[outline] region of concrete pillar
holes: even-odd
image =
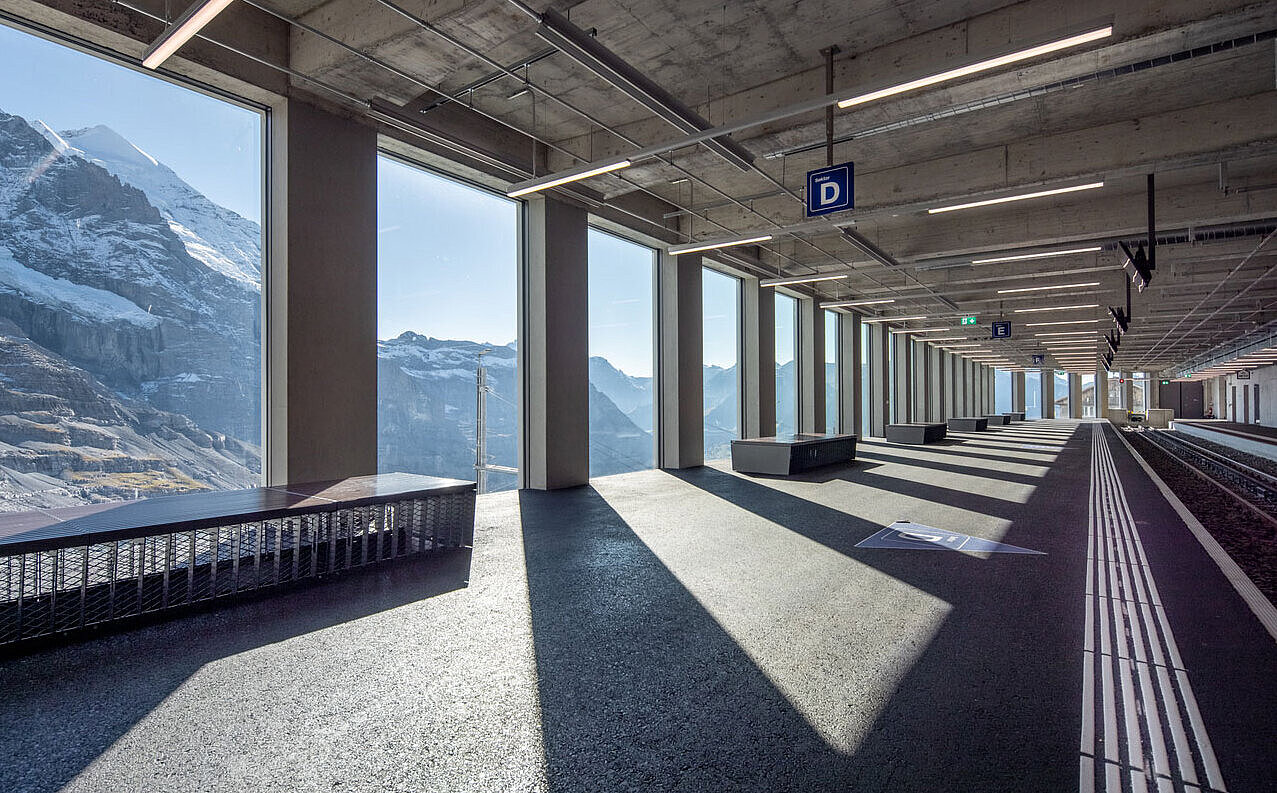
[[[275,108],[271,128],[270,266],[266,269],[269,420],[267,424],[265,470],[268,484],[322,480],[375,473],[377,469],[377,140],[375,130],[290,98]]]
[[[770,437],[776,434],[775,324],[775,289],[760,287],[757,278],[742,278],[743,369],[741,402],[744,420],[742,438]]]
[[[861,331],[862,325],[860,315],[836,313],[838,325],[839,347],[837,353],[839,431],[845,434],[855,434],[862,437],[868,435],[867,428],[860,426],[862,422],[862,400],[867,397],[862,393],[861,370],[862,364]]]
[[[1055,413],[1054,370],[1045,369],[1041,371],[1041,389],[1042,417],[1045,419],[1051,419],[1055,418]]]
[[[696,254],[672,256],[662,251],[659,257],[658,284],[658,398],[660,423],[658,433],[660,455],[657,465],[662,468],[684,468],[704,465],[703,364],[703,277],[701,256]]]
[[[911,335],[906,333],[889,334],[889,341],[893,346],[893,352],[895,372],[894,391],[892,395],[892,423],[903,423],[912,421],[912,369],[910,352],[911,344]]]
[[[1151,410],[1160,408],[1160,380],[1155,372],[1146,372],[1145,375],[1148,386],[1147,401],[1147,408]]]
[[[922,422],[929,421],[930,409],[929,394],[930,373],[927,354],[928,346],[922,339],[915,339],[909,346],[911,353],[912,381],[911,391],[913,411],[913,420]]]
[[[1131,372],[1124,372],[1124,382],[1121,383],[1122,389],[1122,408],[1128,411],[1132,410],[1133,400],[1133,380]]]
[[[1108,401],[1109,373],[1101,366],[1097,368],[1095,379],[1095,409],[1097,418],[1107,418]]]
[[[585,209],[537,194],[525,201],[525,267],[523,293],[525,337],[520,347],[521,399],[526,419],[521,487],[546,490],[585,484],[589,478],[588,270],[587,217]]]
[[[1070,373],[1068,377],[1069,401],[1069,418],[1082,418],[1082,379],[1080,374]]]
[[[888,362],[888,349],[890,334],[882,323],[875,323],[870,326],[870,435],[877,437],[884,437],[886,425],[890,423],[888,389],[889,385]]]
[[[1012,389],[1011,412],[1024,412],[1026,409],[1026,373],[1023,371],[1012,372]]]
[[[798,324],[798,415],[797,424],[799,432],[824,434],[826,421],[825,348],[824,310],[820,308],[819,301],[808,297],[797,300]]]

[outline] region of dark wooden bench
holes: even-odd
[[[399,473],[290,485],[190,494],[0,515],[0,646],[313,578],[410,555],[472,545],[476,488],[473,482]]]
[[[987,418],[987,426],[1004,426],[1010,424],[1010,414],[989,414],[983,418]]]
[[[946,425],[942,423],[900,423],[886,425],[886,440],[899,443],[920,444],[936,442],[942,440],[946,437]]]
[[[989,421],[987,417],[968,416],[966,417],[952,417],[948,419],[947,425],[949,430],[970,432],[987,430]]]
[[[778,475],[788,475],[827,465],[854,461],[857,436],[850,434],[809,434],[801,433],[783,436],[735,440],[731,443],[732,469],[738,472]]]

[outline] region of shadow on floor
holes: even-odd
[[[992,471],[988,468],[960,465],[932,460],[917,456],[908,456],[901,454],[888,454],[879,450],[884,447],[867,448],[858,453],[869,459],[881,462],[927,468],[934,470],[987,478],[991,477],[1000,481],[1029,485],[1038,485],[1042,478],[1029,474],[1018,474],[1005,471]],[[1026,462],[1007,458],[1001,458],[996,461],[1003,463]]]
[[[60,790],[206,663],[468,586],[471,552],[467,549],[424,558],[407,559],[256,600],[213,607],[206,611],[127,631],[99,636],[68,646],[0,660],[0,758],[0,792],[53,793]],[[58,685],[49,685],[49,676],[57,676]]]

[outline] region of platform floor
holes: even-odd
[[[614,476],[572,491],[481,496],[475,550],[0,663],[0,790],[27,793],[59,791],[872,791],[1277,790],[1277,645],[1106,423],[1047,420],[968,433],[916,448],[865,440],[856,463],[789,479],[743,476],[720,467]],[[898,519],[1042,552],[1036,555],[951,550],[923,540],[904,548],[857,547]]]

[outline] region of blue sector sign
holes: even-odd
[[[1033,354],[1032,357],[1032,363],[1035,365],[1042,365],[1045,360],[1045,356],[1042,354]]]
[[[1011,338],[1011,321],[996,321],[992,323],[992,338]]]
[[[806,214],[810,218],[852,208],[853,204],[853,189],[854,163],[850,162],[811,171],[807,173]]]

